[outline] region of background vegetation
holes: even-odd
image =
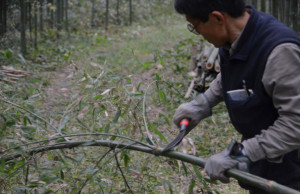
[[[202,170],[194,166],[166,158],[120,149],[111,150],[103,147],[81,147],[56,151],[51,151],[28,156],[25,151],[29,149],[67,141],[94,140],[116,140],[120,142],[133,142],[122,137],[127,137],[158,147],[163,147],[178,134],[178,130],[172,123],[172,117],[177,107],[188,99],[183,99],[191,78],[188,74],[192,67],[190,57],[192,44],[196,44],[202,38],[193,35],[186,30],[185,18],[173,12],[172,0],[117,0],[113,1],[95,0],[88,1],[78,0],[60,0],[36,1],[32,0],[6,1],[1,0],[1,14],[0,67],[8,66],[27,72],[25,77],[9,82],[5,79],[9,75],[1,68],[0,81],[0,192],[5,193],[165,193],[200,193],[204,192],[227,193],[245,193],[234,183],[226,185],[210,181]],[[200,123],[177,150],[205,158],[224,149],[232,140],[240,138],[230,123],[224,105],[220,104],[214,110],[214,115]],[[3,158],[18,152],[23,157],[5,162]],[[115,134],[121,137],[104,135],[103,133]],[[72,137],[61,137],[69,134],[77,134]]]

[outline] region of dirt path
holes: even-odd
[[[68,107],[74,100],[74,99],[78,99],[79,93],[75,86],[75,81],[74,76],[78,68],[76,66],[73,62],[71,64],[57,70],[58,71],[48,73],[47,76],[49,77],[50,85],[43,89],[47,96],[43,105],[42,106],[45,112],[44,117],[51,120],[54,126],[58,125]]]

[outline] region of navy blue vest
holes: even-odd
[[[270,15],[257,11],[252,7],[247,7],[252,9],[251,15],[247,24],[241,36],[237,47],[231,57],[225,48],[220,48],[221,67],[223,94],[225,101],[232,123],[236,129],[243,135],[243,139],[251,138],[258,134],[263,130],[271,126],[278,117],[278,112],[275,108],[271,99],[264,89],[262,82],[262,78],[268,57],[272,50],[279,44],[288,42],[300,45],[300,39],[296,33],[278,21]],[[274,180],[282,184],[286,184],[293,179],[300,179],[300,161],[298,157],[297,151],[285,154],[283,163],[279,164],[270,163],[264,160],[253,163],[250,168],[250,172],[257,175],[265,178]],[[248,89],[253,89],[253,94],[250,94],[244,101],[233,101],[228,97],[227,92],[232,90],[243,89],[243,79]]]

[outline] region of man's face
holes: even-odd
[[[192,24],[195,28],[196,31],[205,38],[205,39],[216,47],[220,47],[226,44],[227,41],[226,34],[225,26],[221,23],[219,18],[212,14],[209,15],[209,20],[206,22],[205,23],[200,21],[200,20],[189,17],[191,16],[186,16],[187,21]]]

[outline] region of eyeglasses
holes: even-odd
[[[189,23],[187,25],[188,30],[193,33],[197,35],[201,35],[197,32],[196,28],[197,30],[198,25],[194,26],[193,24]]]

